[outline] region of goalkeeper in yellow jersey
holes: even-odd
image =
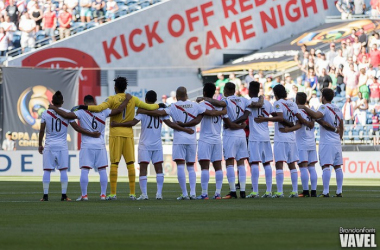
[[[134,139],[132,127],[110,127],[109,143],[111,167],[110,172],[110,177],[111,193],[107,196],[107,200],[117,200],[116,194],[118,171],[118,165],[122,155],[127,163],[130,191],[129,199],[136,200],[135,191],[135,172],[134,163],[135,159],[134,146]],[[124,93],[127,88],[127,79],[124,77],[119,77],[114,80],[116,85],[114,87],[116,95],[109,97],[106,101],[99,105],[79,106],[79,109],[87,109],[92,112],[100,112],[108,108],[113,109],[117,108],[125,100],[126,96]],[[143,102],[137,97],[133,96],[124,110],[121,114],[111,117],[111,122],[123,123],[133,120],[135,115],[135,107],[137,107],[148,110],[155,110],[159,108],[159,104],[147,104]]]

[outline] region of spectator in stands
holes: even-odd
[[[9,130],[6,134],[6,139],[3,141],[2,148],[4,151],[15,151],[16,149],[16,145],[14,141],[12,139],[12,134]]]
[[[378,135],[379,127],[379,123],[380,125],[379,119],[379,115],[377,114],[375,109],[373,109],[372,111],[371,109],[372,117],[372,122],[373,130],[372,135],[374,135],[374,145],[379,145],[379,133]]]
[[[363,59],[364,56],[368,58],[369,56],[370,55],[366,52],[366,48],[364,46],[363,48],[362,46],[361,51],[357,57],[357,61],[360,63],[362,63]]]
[[[370,50],[374,47],[372,46],[376,44],[377,46],[377,48],[378,48],[380,44],[379,34],[376,32],[374,32],[372,36],[370,38],[368,44],[369,42],[369,50]],[[369,52],[371,51],[367,51]]]
[[[247,84],[243,83],[242,83],[240,87],[240,91],[239,91],[241,96],[244,97],[248,98],[248,91]]]
[[[360,15],[364,14],[364,7],[365,5],[364,0],[354,0],[354,14],[356,15]]]
[[[12,22],[16,25],[18,25],[18,21],[19,13],[18,9],[14,1],[15,0],[9,0],[9,4],[6,9],[7,15],[8,16],[9,16],[11,22]]]
[[[356,103],[355,109],[356,109],[354,114],[357,118],[358,122],[362,125],[366,125],[366,119],[367,115],[366,114],[369,107],[368,108],[368,103],[366,99],[364,97],[363,99],[362,93],[359,92],[358,95],[359,98]]]
[[[288,94],[289,93],[290,93],[293,88],[293,87],[295,84],[291,77],[289,73],[285,73],[284,78],[285,76],[285,88]]]
[[[317,89],[318,79],[316,75],[315,74],[314,69],[310,68],[312,69],[309,69],[308,73],[307,80],[310,84],[310,87],[313,89],[311,90],[315,90]]]
[[[216,87],[216,89],[215,93],[213,97],[213,99],[220,100],[224,99],[223,98],[223,96],[220,91],[220,87]]]
[[[34,8],[31,14],[30,14],[34,21],[35,21],[36,25],[36,31],[39,32],[37,31],[41,30],[41,25],[43,17],[43,13],[39,6],[39,4],[37,3]]]
[[[373,65],[371,64],[369,64],[367,72],[367,75],[370,76],[371,75],[375,77],[376,75],[377,77],[377,72],[373,69]]]
[[[355,103],[351,101],[351,97],[349,96],[346,97],[346,101],[344,104],[342,108],[343,117],[345,124],[354,124],[354,119]]]
[[[262,87],[266,81],[266,79],[262,70],[260,70],[258,74],[259,78],[258,82],[262,83],[261,84]]]
[[[59,15],[58,17],[59,27],[59,32],[60,38],[61,40],[70,36],[70,24],[72,20],[72,16],[70,12],[68,12],[68,9],[66,5],[63,5],[62,7],[62,11]]]
[[[380,2],[379,0],[372,0],[370,1],[371,9],[371,16],[374,17],[378,17],[380,12],[379,10],[379,6]]]
[[[317,96],[317,91],[313,90],[312,93],[311,100],[310,98],[309,104],[310,108],[312,108],[316,110],[318,110],[318,109],[321,104],[319,98]]]
[[[327,56],[327,60],[329,61],[329,65],[332,66],[334,64],[334,60],[337,55],[338,55],[335,49],[335,43],[331,43],[330,45],[330,49],[326,56]]]
[[[314,59],[316,66],[318,64],[321,59],[322,55],[321,57],[322,53],[322,51],[318,49],[316,52],[316,54],[315,61]]]
[[[361,27],[359,30],[359,41],[365,49],[367,49],[368,41],[368,37],[363,28]]]
[[[358,68],[362,68],[369,69],[369,64],[370,66],[369,59],[366,57],[368,56],[364,56],[363,55],[362,60],[363,61],[358,64]]]
[[[341,14],[341,19],[343,20],[347,19],[351,19],[351,18],[353,11],[353,5],[350,0],[339,0],[336,2],[336,6],[338,10]]]
[[[272,81],[272,86],[271,86],[273,90],[274,86],[275,86],[279,84],[280,84],[281,80],[281,78],[282,77],[278,76]]]
[[[8,46],[10,41],[9,38],[8,34],[5,32],[4,28],[0,27],[0,56],[2,57],[6,56],[6,54],[8,50]]]
[[[305,92],[305,86],[303,84],[302,78],[300,75],[298,78],[297,76],[296,83],[297,88],[298,86],[298,91],[301,92]]]
[[[249,69],[248,74],[245,78],[244,81],[247,85],[248,84],[253,81],[254,81],[254,79],[253,70],[251,69]]]
[[[358,76],[359,76],[357,71],[355,71],[353,62],[349,66],[349,70],[345,71],[344,76],[344,81],[346,84],[346,95],[350,96],[351,97],[355,97],[358,93]]]
[[[56,13],[52,11],[52,7],[53,6],[49,5],[44,14],[43,19],[43,23],[44,27],[43,28],[45,32],[45,36],[48,37],[50,37],[54,42],[55,40],[55,31],[57,24],[57,22]]]
[[[354,42],[352,45],[353,45],[354,60],[356,60],[361,51],[362,45],[359,41],[359,38],[356,36],[355,35]]]
[[[289,100],[293,100],[291,101],[295,102],[296,96],[298,92],[298,87],[296,85],[292,85],[292,90],[289,92],[288,97],[287,99]]]
[[[103,23],[103,21],[105,13],[104,14],[105,1],[101,0],[94,0],[92,4],[92,8],[95,10],[93,12],[94,22],[101,24]]]
[[[345,66],[341,65],[336,69],[335,73],[336,71],[337,84],[336,93],[340,95],[342,91],[345,91],[346,87],[344,80],[344,67]]]
[[[25,0],[17,0],[16,5],[18,9],[19,14],[20,13],[24,13],[26,11],[26,7],[27,5]]]
[[[372,49],[370,53],[370,63],[372,64],[373,68],[376,72],[378,72],[380,60],[380,51],[379,51],[377,46],[378,45],[374,44],[372,45]]]
[[[328,74],[330,77],[332,81],[332,87],[331,87],[334,91],[335,92],[336,92],[337,84],[336,68],[334,67],[332,67],[328,72]]]
[[[307,96],[307,100],[309,103],[312,97],[313,90],[310,85],[310,82],[306,80],[304,84],[305,86],[305,92]]]
[[[225,84],[228,82],[228,79],[225,79],[224,75],[222,73],[218,73],[217,76],[218,80],[215,83],[216,87],[220,87],[221,94],[222,92],[223,94]]]
[[[297,64],[299,68],[301,68],[304,60],[305,58],[305,54],[307,51],[307,47],[304,43],[301,47],[301,51],[300,51],[295,55],[294,60]]]
[[[315,70],[317,74],[317,76],[322,76],[322,70],[324,69],[328,70],[329,66],[329,62],[326,58],[326,55],[323,53],[321,53],[321,57],[318,61],[316,65]]]
[[[115,19],[115,14],[119,9],[117,3],[113,0],[108,0],[106,6],[106,17],[108,21]]]
[[[306,74],[307,74],[309,69],[315,69],[314,57],[308,53],[308,58],[306,62],[305,60],[305,64],[302,65],[301,70]]]
[[[0,27],[4,28],[5,31],[8,35],[10,42],[8,49],[10,49],[14,46],[12,44],[13,34],[16,30],[17,32],[17,28],[15,24],[16,23],[10,22],[10,18],[11,17],[7,16],[1,18],[1,22]]]
[[[36,0],[30,0],[27,4],[27,10],[31,16],[33,11],[35,8],[37,4],[38,6],[38,1]]]
[[[349,52],[347,48],[347,45],[346,40],[343,39],[341,42],[341,48],[343,52],[343,56],[346,61],[349,55]]]
[[[64,5],[66,5],[67,10],[71,15],[71,19],[74,21],[76,21],[76,9],[78,6],[78,0],[64,0]],[[63,10],[63,6],[62,4],[62,8]]]
[[[265,81],[263,88],[264,86],[264,92],[265,96],[269,96],[269,94],[271,90],[272,84],[272,77],[271,75],[267,75],[266,79],[266,83]]]
[[[346,39],[349,39],[351,42],[352,43],[356,42],[355,41],[356,33],[356,29],[351,29],[351,33],[349,37]]]
[[[346,39],[346,47],[347,51],[346,55],[347,53],[346,59],[350,58],[348,57],[353,57],[353,49],[351,41],[348,39]]]
[[[6,9],[5,11],[6,6],[3,0],[1,0],[0,3],[0,17],[2,15],[6,15]]]
[[[327,88],[332,88],[332,80],[330,76],[328,74],[326,69],[322,69],[322,76],[318,78],[318,80],[319,90],[322,91],[322,89]]]
[[[260,77],[258,76],[260,75],[256,74],[254,76],[254,81],[259,82]],[[249,85],[249,83],[246,83],[247,88]]]
[[[228,81],[234,83],[236,87],[236,92],[239,91],[241,83],[241,80],[238,78],[236,78],[235,73],[231,73],[229,76],[229,77]]]
[[[19,30],[22,31],[21,38],[21,46],[23,53],[25,50],[25,48],[34,48],[35,44],[35,33],[36,25],[35,21],[31,18],[28,12],[25,12],[22,17],[19,26]]]
[[[173,103],[177,102],[176,93],[176,91],[171,91],[170,94],[170,96],[167,100],[168,105],[172,104]]]
[[[362,95],[364,99],[369,100],[369,90],[367,85],[368,77],[366,74],[366,69],[364,68],[360,68],[360,71],[358,83],[359,91]]]
[[[91,14],[92,1],[90,0],[80,0],[80,14],[81,22],[89,22],[91,21],[91,17],[92,13]]]
[[[354,66],[354,70],[357,71],[358,71],[358,68],[356,63],[354,63],[353,58],[354,57],[349,57],[347,60],[347,61],[344,66],[343,70],[343,74],[348,73],[346,72],[350,70],[350,64],[353,64]]]
[[[339,67],[339,65],[343,64],[347,61],[346,60],[343,56],[343,51],[342,49],[338,49],[337,54],[338,55],[334,58],[333,65],[330,66],[333,67]],[[327,73],[327,68],[326,71]]]
[[[378,78],[376,77],[373,78],[373,83],[369,85],[370,91],[370,102],[373,103],[378,103],[380,100],[380,84],[378,82]]]
[[[166,95],[162,95],[161,100],[162,103],[166,105],[168,105],[168,96]]]

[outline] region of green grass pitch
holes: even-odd
[[[57,181],[50,184],[50,202],[38,202],[42,195],[42,183],[38,181],[4,181],[13,179],[2,177],[0,183],[0,249],[118,249],[293,249],[340,249],[339,228],[360,228],[365,227],[380,230],[380,189],[378,180],[346,180],[344,187],[344,198],[246,199],[229,200],[179,201],[175,200],[179,193],[179,187],[173,179],[167,179],[164,188],[164,200],[160,201],[155,200],[155,183],[148,183],[150,201],[131,201],[127,199],[127,184],[123,178],[118,184],[118,201],[99,201],[99,184],[93,181],[89,185],[89,202],[60,202],[60,185]],[[69,182],[68,195],[74,200],[80,193],[79,182]],[[376,234],[376,242],[380,248],[380,233]],[[210,184],[210,195],[213,194],[214,184]],[[289,182],[283,190],[290,191]],[[260,184],[260,190],[264,190],[266,185]],[[226,191],[228,187],[224,185],[222,190]],[[200,184],[196,186],[200,194]],[[330,189],[335,192],[335,185]]]

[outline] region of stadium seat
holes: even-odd
[[[46,36],[45,31],[41,30],[42,31],[38,31],[36,34],[36,42],[40,41],[46,38]]]
[[[137,5],[129,5],[128,8],[128,12],[131,13],[137,11],[141,9],[141,7]]]
[[[117,4],[119,8],[126,5],[127,4],[123,1],[118,0],[117,3]]]
[[[12,39],[12,45],[16,48],[20,48],[21,46],[20,42],[21,40],[21,32],[19,31],[15,31],[17,32],[14,32]]]
[[[126,3],[127,6],[130,6],[135,5],[139,2],[136,0],[127,0]]]
[[[95,27],[99,25],[98,24],[93,22],[88,22],[90,23],[86,23],[86,29],[90,29]]]
[[[129,11],[129,7],[127,6],[122,6],[119,10],[119,14],[120,16],[124,16],[128,14]]]
[[[155,4],[161,2],[161,0],[152,0],[152,4]]]
[[[140,0],[139,3],[138,3],[141,8],[145,8],[150,6],[150,1],[148,0]]]

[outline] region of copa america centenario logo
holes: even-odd
[[[33,129],[38,130],[40,129],[41,117],[43,112],[48,109],[49,104],[55,91],[51,90],[44,86],[39,85],[27,88],[19,97],[17,105],[18,115],[21,121],[25,124],[30,125]]]

